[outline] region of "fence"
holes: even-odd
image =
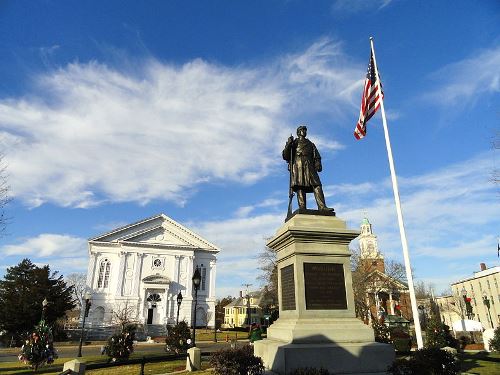
[[[140,375],[144,375],[144,368],[147,363],[166,362],[182,359],[185,359],[189,357],[189,354],[183,352],[183,354],[160,356],[150,357],[146,357],[131,359],[125,361],[102,363],[93,363],[86,365],[85,370],[92,370],[99,369],[108,368],[126,365],[130,365],[141,364]],[[78,373],[69,369],[62,372],[58,375],[68,375],[74,374]],[[212,353],[207,352],[203,352],[200,356],[208,356]]]

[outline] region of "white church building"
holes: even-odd
[[[198,292],[196,320],[196,326],[214,326],[215,318],[215,296],[216,254],[220,251],[216,246],[165,215],[161,214],[116,229],[92,238],[88,241],[89,249],[89,263],[87,277],[87,287],[92,293],[91,308],[87,320],[92,327],[113,325],[117,313],[126,311],[133,320],[146,327],[163,326],[176,323],[178,310],[177,297],[180,291],[183,297],[179,312],[179,321],[185,320],[189,326],[193,324],[193,312],[195,292],[192,283],[192,278],[195,268],[199,267],[202,278]]]

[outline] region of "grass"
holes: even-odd
[[[461,361],[461,370],[468,373],[472,374],[489,375],[496,375],[500,373],[500,353],[493,353],[480,352],[476,353],[464,353],[460,355]]]
[[[227,336],[228,340],[235,339],[248,339],[248,332],[226,331],[217,332],[217,341],[225,341]],[[214,331],[209,329],[204,329],[196,328],[196,341],[214,341]]]
[[[53,364],[44,366],[40,368],[35,372],[21,362],[4,362],[0,363],[0,374],[10,375],[33,374],[56,375],[62,372],[63,365],[68,359],[61,358],[56,360]],[[162,374],[184,370],[186,365],[186,360],[175,360],[175,361],[148,363],[145,366],[145,374]],[[141,365],[125,365],[120,366],[86,371],[86,374],[95,375],[105,375],[109,374],[122,375],[136,375],[140,373]],[[89,364],[94,363],[106,363],[107,357],[98,355],[96,356],[88,356],[81,358],[82,362]],[[209,375],[210,371],[207,370],[209,366],[208,361],[202,361],[202,371],[196,372],[197,375]],[[156,355],[152,354],[147,356],[147,358],[158,356],[163,356],[166,354],[160,354]],[[131,358],[135,358],[142,357],[142,353],[137,355],[132,355]]]

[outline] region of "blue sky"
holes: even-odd
[[[220,246],[217,276],[217,296],[237,293],[243,283],[258,285],[256,255],[285,218],[287,206],[288,174],[280,153],[288,136],[304,122],[323,157],[322,179],[328,202],[351,228],[358,228],[366,210],[386,258],[403,261],[380,112],[369,122],[367,138],[357,142],[353,136],[369,54],[369,36],[373,36],[385,94],[385,103],[415,279],[434,284],[439,293],[451,282],[478,270],[480,262],[498,266],[496,251],[499,223],[500,188],[491,182],[493,170],[500,168],[500,153],[492,148],[493,137],[500,131],[500,4],[496,1],[471,2],[466,0],[433,2],[391,1],[271,1],[4,1],[0,2],[0,139],[13,199],[6,212],[12,219],[0,244],[0,273],[26,257],[66,274],[86,270],[87,254],[86,239],[116,227],[162,212]]]

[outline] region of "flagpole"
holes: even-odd
[[[423,348],[423,341],[418,312],[413,280],[406,236],[401,208],[399,192],[395,170],[386,118],[383,97],[380,103],[380,105],[387,150],[393,188],[396,207],[401,240],[403,251],[406,273],[410,295],[411,304],[418,349]],[[374,48],[373,37],[370,37],[371,48],[373,56],[374,66],[377,77],[380,83]]]

